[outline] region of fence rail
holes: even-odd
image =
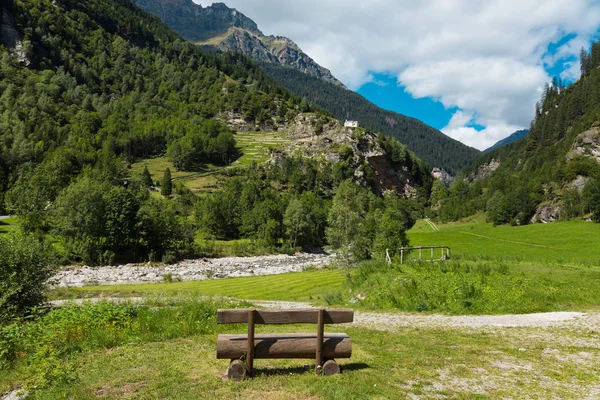
[[[430,262],[437,262],[445,260],[450,259],[451,255],[451,250],[449,246],[419,246],[415,247],[407,247],[392,249],[386,249],[386,260],[388,264],[392,263],[390,252],[400,252],[400,263],[403,264],[405,260],[405,255],[408,255],[409,251],[419,250],[419,260]],[[430,259],[423,260],[423,250],[431,250],[431,255]],[[434,258],[436,249],[441,249],[441,255],[439,259]]]

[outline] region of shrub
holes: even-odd
[[[52,253],[48,245],[34,237],[21,234],[0,237],[0,323],[24,316],[32,307],[39,305],[44,301],[43,289],[47,280],[52,276],[54,269],[52,263]]]

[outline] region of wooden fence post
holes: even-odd
[[[248,312],[248,337],[247,341],[248,345],[247,347],[246,366],[247,371],[249,376],[253,376],[253,364],[255,348],[254,344],[255,328],[255,308],[250,308]]]
[[[315,373],[319,376],[322,372],[323,365],[322,352],[323,348],[324,328],[324,308],[322,307],[318,310],[317,323],[317,341],[316,346],[315,369]]]

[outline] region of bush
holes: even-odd
[[[23,234],[14,234],[0,238],[0,323],[24,316],[32,308],[40,304],[45,300],[43,291],[46,281],[52,276],[54,269],[52,263],[52,253],[49,246],[44,242],[32,236],[27,236]]]

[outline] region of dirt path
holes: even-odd
[[[506,315],[486,315],[450,316],[435,314],[422,314],[398,312],[388,312],[384,313],[356,311],[353,324],[370,329],[391,331],[403,327],[426,328],[440,328],[444,327],[461,328],[519,327],[566,327],[585,326],[591,329],[600,329],[600,314],[594,313],[568,312],[555,312],[528,314]],[[306,302],[256,300],[247,300],[260,307],[274,309],[290,309],[313,308],[314,306]],[[51,304],[59,307],[68,303],[82,304],[88,302],[96,303],[102,301],[143,303],[144,299],[139,297],[127,298],[110,298],[96,298],[52,301]]]
[[[439,232],[440,230],[435,223],[434,223],[429,219],[425,219],[425,221],[434,231],[438,231]]]
[[[393,331],[397,328],[402,327],[428,328],[435,327],[474,328],[499,327],[543,327],[577,325],[585,324],[594,327],[600,328],[600,314],[589,314],[577,312],[556,312],[529,314],[505,315],[464,316],[424,315],[412,313],[384,313],[355,311],[354,324],[371,329]],[[311,308],[310,303],[281,301],[252,301],[255,305],[267,308]]]

